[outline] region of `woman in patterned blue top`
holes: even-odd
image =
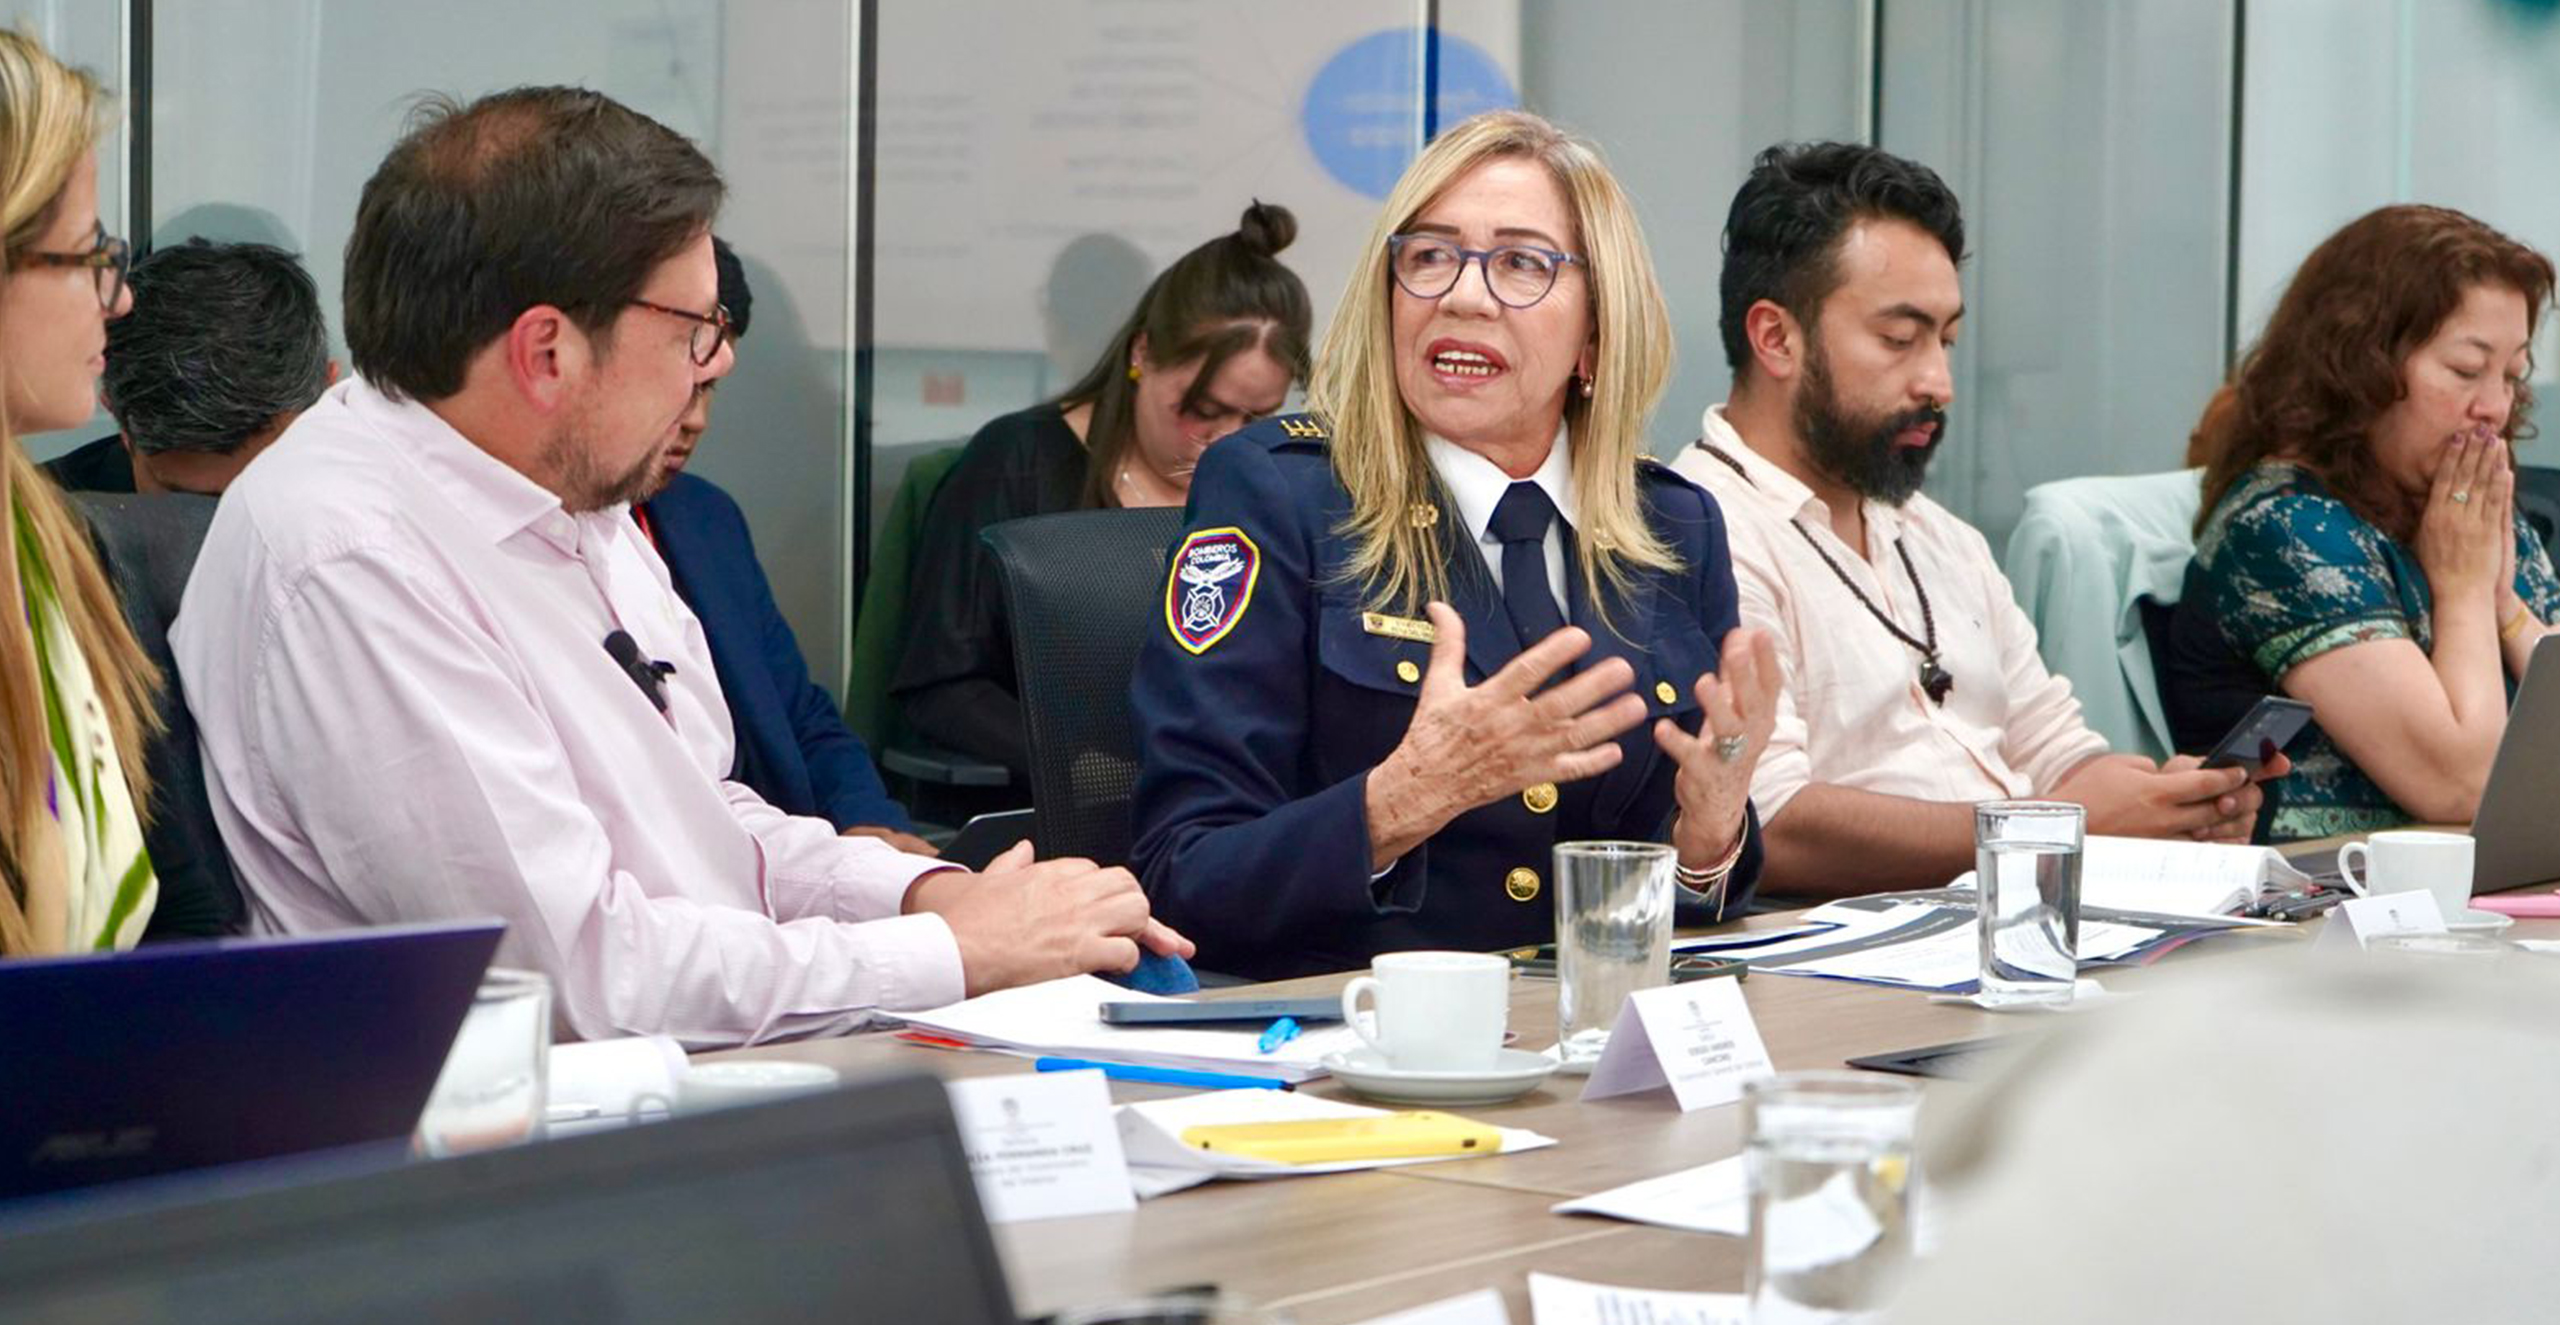
[[[2265,835],[2283,841],[2473,817],[2504,727],[2508,700],[2534,645],[2560,615],[2560,586],[2542,542],[2516,512],[2510,444],[2527,431],[2531,334],[2553,288],[2554,268],[2546,257],[2458,211],[2405,204],[2373,211],[2336,233],[2306,259],[2251,352],[2203,415],[2189,457],[2207,465],[2197,551],[2172,622],[2164,699],[2181,749],[2205,749],[2261,695],[2281,693],[2313,704],[2316,724],[2292,749],[2295,775],[2268,788]]]

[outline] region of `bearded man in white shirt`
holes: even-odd
[[[1786,676],[1775,729],[1752,783],[1767,838],[1763,893],[1822,898],[1943,884],[1972,866],[1974,802],[2032,796],[2084,804],[2089,833],[2246,841],[2263,798],[2243,772],[2113,753],[2082,719],[2068,682],[2043,666],[2034,634],[1980,532],[1918,492],[1954,397],[1949,357],[1965,312],[1957,268],[1964,254],[1960,205],[1933,170],[1869,146],[1823,143],[1774,147],[1762,153],[1728,213],[1720,327],[1736,385],[1674,467],[1713,492],[1726,512],[1744,624],[1771,632]],[[2261,776],[2286,771],[2280,755]]]
[[[702,629],[625,507],[655,481],[697,389],[732,365],[709,232],[724,189],[715,168],[683,137],[591,91],[525,87],[461,105],[429,103],[365,187],[347,251],[344,322],[356,376],[327,392],[225,496],[192,575],[171,642],[202,736],[211,804],[259,929],[288,933],[488,914],[508,922],[499,960],[548,972],[565,1026],[581,1037],[663,1032],[697,1047],[853,1029],[878,1010],[916,1009],[1039,978],[1133,968],[1143,950],[1188,956],[1191,944],[1157,923],[1128,872],[1016,853],[977,876],[775,809],[729,777],[735,740]]]

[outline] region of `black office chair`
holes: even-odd
[[[1180,507],[1065,512],[992,525],[983,535],[1001,565],[1025,720],[1030,788],[1036,813],[1033,841],[1040,857],[1082,856],[1104,864],[1126,864],[1132,839],[1129,804],[1139,762],[1128,692],[1140,645],[1149,630],[1161,630],[1167,557],[1182,528]]]
[[[849,727],[869,745],[884,778],[921,823],[963,824],[974,815],[1022,806],[1023,795],[1005,766],[938,746],[908,730],[889,694],[889,683],[906,644],[912,559],[936,491],[961,456],[966,438],[896,448],[907,456],[902,476],[880,524],[873,548],[873,559],[857,615],[842,709]]]
[[[164,731],[145,754],[154,789],[145,842],[165,897],[208,895],[216,900],[214,911],[199,916],[156,911],[146,940],[189,938],[240,932],[245,926],[245,907],[211,810],[201,764],[198,735],[182,693],[167,636],[215,509],[215,498],[190,494],[132,495],[78,493],[71,498],[88,523],[131,630],[165,679],[158,706]],[[172,884],[192,876],[202,876],[211,886],[202,893]]]
[[[2552,546],[2556,532],[2560,532],[2560,468],[2519,465],[2516,470],[2515,502],[2517,509],[2535,530],[2547,548]]]

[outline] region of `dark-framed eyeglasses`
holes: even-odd
[[[704,314],[635,298],[628,301],[631,305],[688,320],[696,324],[691,333],[688,349],[691,360],[696,366],[708,366],[717,356],[721,347],[734,333],[729,312],[724,305],[716,306],[712,314]]]
[[[1439,235],[1399,234],[1388,237],[1390,271],[1397,284],[1413,297],[1429,300],[1443,297],[1453,290],[1470,260],[1479,263],[1489,293],[1502,304],[1515,310],[1535,306],[1553,289],[1563,268],[1571,264],[1588,265],[1585,258],[1533,245],[1507,245],[1488,250],[1471,250]]]
[[[112,312],[122,292],[130,264],[130,247],[125,239],[108,235],[101,224],[95,227],[93,246],[88,250],[71,253],[30,250],[11,255],[8,269],[15,271],[33,267],[63,267],[92,269],[102,308]]]

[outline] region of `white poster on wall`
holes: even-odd
[[[1287,205],[1299,219],[1299,239],[1284,257],[1307,282],[1321,323],[1375,220],[1379,202],[1417,143],[1423,42],[1413,25],[1419,9],[1360,0],[1317,0],[1281,6],[1235,0],[1063,0],[1028,9],[1000,0],[884,4],[880,14],[876,257],[881,264],[876,321],[884,346],[1045,353],[1050,294],[1112,284],[1101,276],[1125,268],[1142,281],[1190,247],[1231,229],[1254,198]],[[1442,4],[1438,64],[1442,121],[1518,101],[1518,0]],[[1084,323],[1125,314],[1128,296],[1095,293],[1096,308],[1063,310]]]

